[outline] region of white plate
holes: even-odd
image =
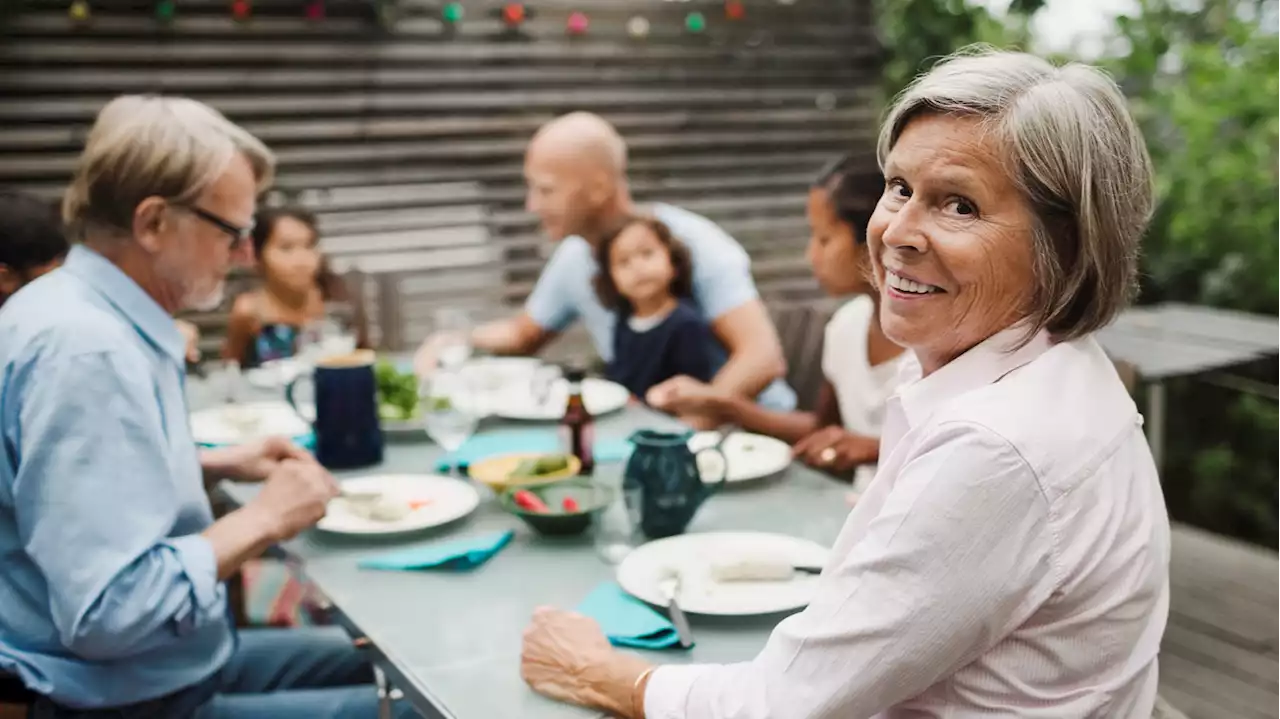
[[[305,365],[298,360],[290,358],[266,362],[259,367],[245,371],[245,378],[250,385],[260,389],[282,389],[305,371]]]
[[[718,562],[730,562],[742,558],[773,558],[799,565],[823,566],[829,551],[817,543],[784,535],[748,532],[718,532],[686,534],[647,543],[630,552],[617,569],[617,581],[625,591],[646,602],[661,607],[667,604],[659,589],[659,582],[673,570],[679,572],[681,580],[677,601],[686,613],[709,615],[746,616],[786,612],[806,607],[816,591],[818,576],[798,573],[789,581],[748,581],[718,582],[711,578],[711,567]]]
[[[479,505],[479,495],[471,485],[457,479],[432,475],[373,475],[341,481],[343,491],[356,493],[377,492],[405,501],[430,499],[430,503],[411,512],[404,518],[391,522],[372,520],[352,512],[346,500],[340,497],[330,501],[326,515],[316,527],[325,532],[354,535],[388,535],[422,530],[446,524],[469,515]]]
[[[562,418],[568,398],[568,381],[560,379],[552,383],[545,402],[539,404],[532,393],[532,388],[527,388],[522,392],[507,392],[495,399],[491,413],[501,418],[526,421],[557,421]],[[595,417],[618,411],[626,407],[630,399],[630,393],[625,387],[602,379],[588,378],[583,383],[583,398],[588,411]]]
[[[224,405],[194,412],[190,417],[191,432],[195,442],[207,445],[235,445],[274,435],[294,438],[309,434],[311,427],[285,402],[260,402]]]
[[[516,384],[529,385],[542,365],[540,359],[527,357],[486,357],[471,360],[464,364],[462,370],[463,374],[481,390],[501,390]]]
[[[778,439],[762,435],[742,432],[735,432],[730,435],[721,448],[728,465],[727,482],[732,483],[753,481],[775,475],[788,468],[792,460],[792,451],[790,446]],[[719,432],[700,432],[691,437],[688,443],[690,450],[696,452],[715,445],[720,439]],[[699,458],[700,464],[713,460],[713,456],[704,455]],[[715,476],[708,478],[713,481],[717,480],[719,472],[714,472]]]

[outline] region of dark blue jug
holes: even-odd
[[[645,535],[652,539],[673,536],[684,531],[703,502],[723,485],[727,466],[724,455],[715,447],[705,449],[696,454],[713,453],[720,456],[718,476],[704,479],[699,470],[697,455],[687,446],[692,432],[668,433],[651,430],[639,430],[629,438],[634,447],[624,473],[624,486],[630,495],[637,489],[640,503],[640,526]]]

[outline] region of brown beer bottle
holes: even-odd
[[[570,451],[581,463],[581,475],[590,476],[594,469],[593,436],[594,432],[593,419],[584,402],[582,385],[585,378],[585,372],[577,368],[570,368],[565,374],[569,390],[567,404],[562,422]]]

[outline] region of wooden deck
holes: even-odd
[[[1175,525],[1172,539],[1170,620],[1162,643],[1160,693],[1170,704],[1190,719],[1275,719],[1278,715],[1277,659],[1278,567],[1276,553],[1223,538],[1183,525]]]

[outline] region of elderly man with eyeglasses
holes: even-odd
[[[237,633],[228,615],[224,580],[263,549],[316,523],[338,491],[336,482],[310,455],[279,438],[244,447],[199,451],[190,436],[184,392],[185,340],[171,317],[178,311],[216,306],[231,265],[251,261],[250,235],[257,196],[271,181],[274,159],[262,143],[205,105],[184,98],[120,97],[101,110],[62,205],[72,247],[63,266],[17,292],[0,311],[0,672],[18,676],[38,696],[32,717],[374,718],[379,710],[370,664],[340,631],[260,630]],[[203,487],[221,477],[266,481],[255,501],[215,522]]]

